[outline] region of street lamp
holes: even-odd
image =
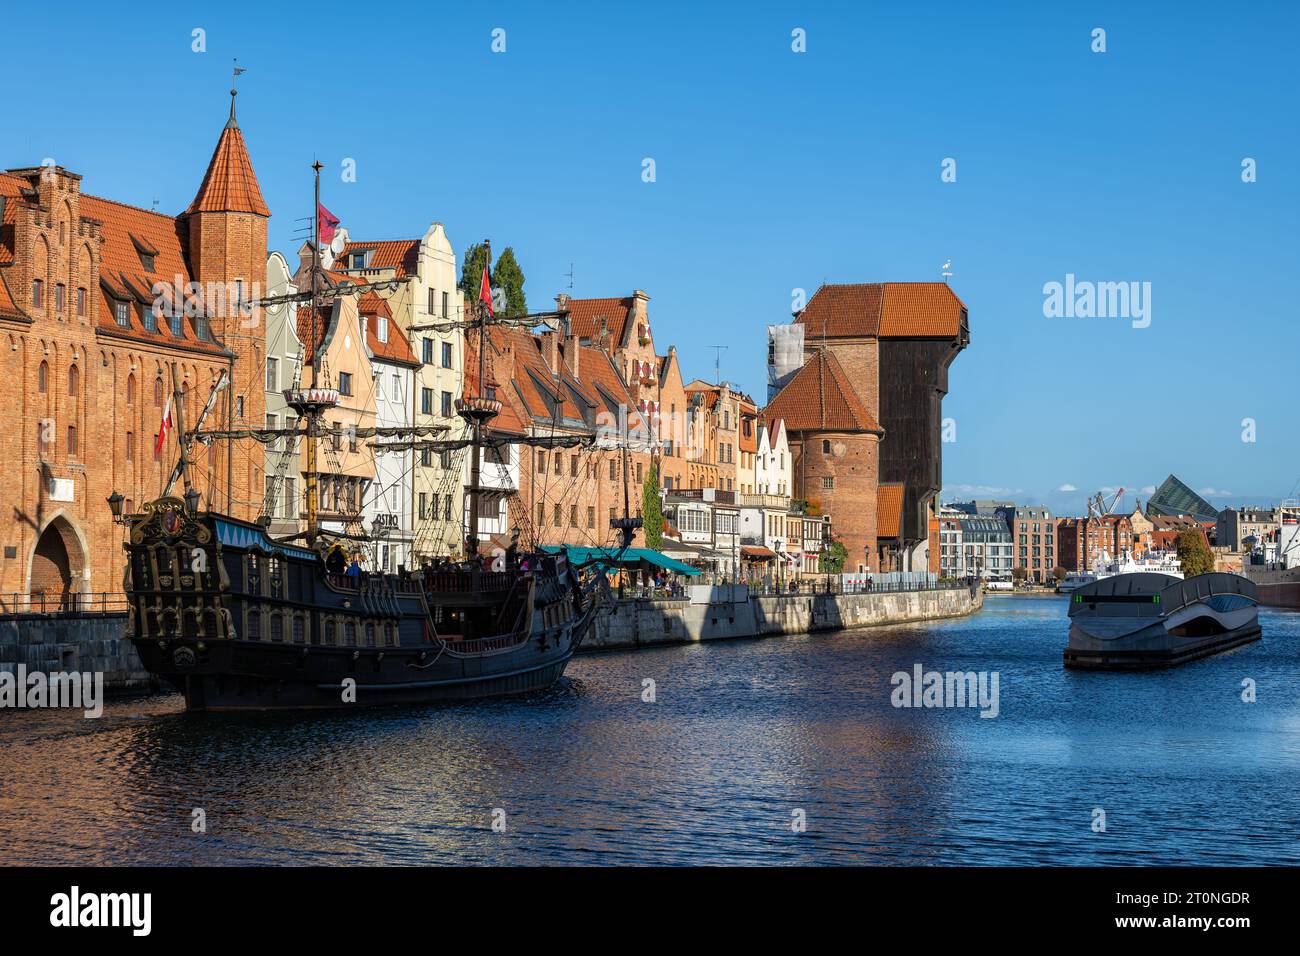
[[[122,495],[114,490],[106,499],[110,509],[114,523],[124,523],[123,518],[123,503],[124,499]]]
[[[192,514],[197,514],[199,503],[201,495],[192,487],[184,493],[183,497],[188,511]]]

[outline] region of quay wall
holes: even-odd
[[[27,672],[103,672],[106,693],[130,693],[150,690],[156,683],[143,666],[133,646],[125,637],[126,613],[83,615],[17,615],[0,618],[0,671],[16,673],[19,664],[25,664]]]
[[[965,588],[845,594],[750,595],[744,585],[706,588],[682,599],[627,599],[614,605],[612,611],[601,615],[582,646],[581,651],[614,650],[735,638],[750,638],[784,634],[850,629],[950,618],[970,614],[982,607],[983,591]]]
[[[965,588],[845,594],[752,595],[744,585],[699,586],[683,599],[630,599],[615,603],[611,611],[600,615],[581,651],[615,650],[726,639],[858,628],[957,617],[975,612],[982,605],[983,593]],[[144,669],[131,643],[124,637],[125,614],[19,615],[0,618],[0,671],[15,673],[20,662],[29,671],[104,672],[106,692],[116,694],[142,692],[157,688],[157,683]]]

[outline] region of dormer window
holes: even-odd
[[[355,269],[365,269],[367,253],[363,251],[352,253],[350,258],[351,262],[350,268]]]
[[[157,333],[157,318],[155,310],[152,304],[148,305],[141,305],[141,310],[140,319],[142,326],[146,331]]]
[[[114,317],[117,324],[123,328],[130,328],[130,308],[128,303],[124,301],[114,301]]]
[[[155,257],[152,255],[142,253],[140,256],[142,267],[145,271],[151,273],[155,271]]]
[[[388,321],[386,317],[381,315],[375,317],[376,325],[376,332],[379,342],[384,343],[388,343]]]

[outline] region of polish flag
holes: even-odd
[[[160,454],[167,434],[174,426],[171,409],[173,397],[169,394],[164,408],[160,428],[156,438],[154,452],[155,456]]]
[[[490,316],[494,314],[492,306],[492,297],[487,267],[485,263],[483,270],[479,299],[486,304]]]

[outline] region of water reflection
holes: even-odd
[[[56,712],[0,713],[0,861],[8,863],[979,863],[1300,863],[1300,812],[1292,785],[1300,758],[1300,616],[1266,611],[1264,642],[1166,673],[1105,675],[1063,671],[1064,604],[1002,597],[973,619],[918,626],[582,657],[553,691],[520,700],[341,714],[186,715],[177,696],[113,702],[98,722]],[[1001,676],[1001,716],[982,720],[976,710],[894,709],[889,676],[918,664],[937,670],[997,670]],[[1257,680],[1258,703],[1240,702],[1241,678]],[[1107,809],[1107,833],[1090,831],[1092,808]],[[193,809],[206,812],[207,833],[191,832]],[[505,810],[506,832],[491,832],[493,808]],[[655,680],[656,703],[641,701],[646,678]],[[791,832],[795,810],[806,813],[807,832]]]

